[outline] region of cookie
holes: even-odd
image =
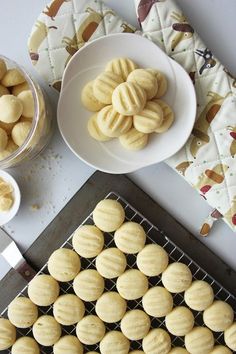
[[[15,327],[22,328],[27,328],[33,325],[36,320],[37,320],[38,316],[38,309],[37,307],[29,298],[25,297],[17,297],[12,301],[8,307],[8,317],[10,321]]]
[[[32,329],[34,338],[40,345],[47,346],[51,346],[55,344],[59,339],[61,336],[61,327],[59,323],[51,316],[47,315],[42,315],[44,316],[39,317],[37,321],[34,324]]]
[[[163,121],[160,127],[159,127],[154,131],[157,133],[163,133],[169,129],[173,123],[174,121],[174,115],[173,111],[169,105],[165,102],[159,99],[158,99],[151,100],[158,104],[161,108],[163,112]]]
[[[152,329],[144,339],[143,338],[142,345],[143,349],[146,354],[168,354],[171,348],[171,339],[168,333],[164,330],[160,328],[156,329]]]
[[[83,347],[79,340],[74,336],[70,335],[66,335],[66,336],[61,337],[57,343],[53,346],[53,353],[56,354],[83,354]]]
[[[203,311],[207,308],[213,303],[214,299],[214,293],[212,287],[206,282],[202,280],[195,280],[191,285],[185,292],[184,295],[184,299],[187,305],[192,309],[196,311]]]
[[[53,252],[50,257],[48,261],[48,270],[52,277],[61,282],[67,282],[73,280],[79,272],[81,266],[80,259],[76,252],[72,250],[65,248],[60,248]]]
[[[130,221],[122,224],[120,228],[115,232],[114,236],[114,240],[117,247],[123,252],[127,254],[135,254],[142,250],[145,244],[146,240],[146,234],[142,226],[139,224],[135,222]]]
[[[112,95],[112,102],[114,109],[122,115],[131,116],[138,113],[139,112],[144,108],[147,99],[145,90],[142,87],[135,83],[131,82],[125,82],[121,84],[114,90],[114,91]]]
[[[11,349],[11,353],[14,354],[40,354],[40,350],[38,345],[36,341],[33,338],[29,337],[21,337],[14,343]]]
[[[130,82],[135,83],[141,86],[145,91],[147,96],[147,100],[151,99],[157,94],[158,86],[157,80],[155,76],[150,72],[144,69],[136,69],[130,73],[127,79],[127,82]]]
[[[221,345],[217,345],[217,347],[216,345],[210,353],[211,354],[232,354],[232,351],[230,350],[226,347]]]
[[[114,292],[106,292],[97,300],[95,309],[98,316],[102,321],[109,323],[114,323],[120,321],[123,317],[126,311],[127,306],[126,302],[118,293]]]
[[[15,124],[16,123],[5,123],[0,121],[0,127],[8,134],[6,135],[11,135],[11,132]]]
[[[140,310],[136,309],[138,310],[132,310],[127,312],[122,319],[120,325],[122,333],[130,340],[138,340],[142,339],[148,334],[151,324],[150,318],[149,317],[144,311]],[[139,324],[137,326],[133,325],[135,324]]]
[[[4,95],[6,95],[10,94],[9,90],[4,86],[0,84],[0,97]]]
[[[138,270],[136,269],[129,269],[124,273],[120,276],[118,277],[116,285],[119,293],[124,299],[129,300],[133,300],[137,299],[141,297],[147,292],[148,288],[148,281],[147,277]]]
[[[5,61],[2,59],[0,59],[0,80],[3,78],[7,71],[7,67]]]
[[[15,144],[11,138],[9,138],[8,141],[8,143],[4,151],[0,152],[0,160],[2,160],[10,156],[12,153],[18,149],[18,146]]]
[[[138,131],[134,128],[131,128],[128,132],[119,137],[119,140],[121,144],[125,149],[133,151],[137,151],[142,149],[147,145],[148,141],[148,134],[145,134]]]
[[[81,257],[90,258],[96,257],[102,250],[104,245],[104,237],[102,231],[99,230],[96,226],[92,225],[84,225],[80,227],[74,232],[74,234],[72,240],[72,245],[75,250]]]
[[[97,270],[104,278],[111,279],[116,278],[122,274],[125,270],[127,263],[125,255],[118,249],[114,247],[115,248],[109,248],[104,250],[97,256],[96,261],[96,266]]]
[[[234,351],[236,351],[236,322],[234,322],[224,333],[224,339],[227,346]]]
[[[96,99],[102,103],[104,104],[108,104],[108,105],[112,103],[112,98],[113,92],[117,86],[123,82],[123,81],[122,77],[112,72],[107,71],[102,73],[94,80],[93,85],[93,93]]]
[[[160,318],[165,316],[172,311],[173,307],[173,299],[171,294],[164,288],[160,286],[156,286],[149,289],[145,295],[143,297],[142,301],[143,307],[146,313],[154,317]]]
[[[164,248],[156,244],[150,244],[148,245],[147,245],[138,253],[137,258],[137,266],[139,270],[143,273],[148,276],[157,276],[163,272],[167,267],[168,265],[169,259],[168,255],[164,249]]]
[[[88,302],[97,300],[102,294],[104,290],[105,285],[103,277],[95,270],[93,269],[89,269],[83,271],[78,274],[74,280],[73,285],[74,290],[77,296],[83,300],[84,301]]]
[[[125,217],[125,213],[123,208],[122,206],[118,201],[110,199],[104,199],[97,204],[93,212],[93,219],[96,226],[101,230],[105,232],[112,232],[117,230],[121,225],[124,221]]]
[[[157,128],[161,126],[163,121],[163,113],[161,108],[156,102],[152,101],[148,101],[143,110],[133,116],[133,123],[135,128],[139,131],[146,134],[154,132]]]
[[[213,302],[213,304],[206,309],[203,314],[203,320],[206,326],[215,332],[220,332],[224,331],[232,325],[234,318],[234,313],[232,308],[230,305],[223,301],[218,300]]]
[[[34,117],[35,108],[34,107],[34,100],[32,92],[29,90],[25,90],[20,93],[19,93],[17,97],[20,99],[23,105],[23,110],[22,115],[27,118],[31,118]]]
[[[122,77],[123,81],[126,81],[128,76],[131,72],[137,68],[137,64],[130,59],[128,58],[115,58],[108,62],[105,68],[105,71],[113,72],[118,75]]]
[[[165,321],[166,327],[170,333],[174,335],[175,336],[184,336],[192,330],[194,326],[194,318],[193,314],[187,307],[181,306],[177,306],[165,317]]]
[[[3,122],[7,123],[11,123],[15,122],[19,119],[22,114],[23,110],[23,105],[20,99],[12,95],[8,94],[9,95],[4,95],[0,97],[0,120]]]
[[[159,71],[155,69],[145,69],[148,71],[153,74],[156,78],[158,86],[157,94],[156,92],[155,98],[159,98],[165,95],[166,92],[168,87],[168,83],[165,75]]]
[[[8,69],[4,75],[1,80],[1,84],[5,86],[5,87],[9,87],[17,85],[22,83],[26,80],[25,79],[23,75],[18,69],[14,68],[12,69]]]
[[[88,121],[87,126],[88,131],[90,136],[94,139],[98,141],[104,142],[105,141],[109,141],[111,138],[103,134],[98,125],[97,121],[98,113],[94,113],[96,114],[92,115]]]
[[[192,353],[190,354],[195,354],[210,353],[214,346],[214,337],[212,333],[208,328],[204,327],[194,327],[192,331],[188,333],[185,337],[185,346],[188,352]]]
[[[53,306],[53,314],[57,322],[61,324],[61,325],[68,326],[72,325],[80,321],[83,317],[85,312],[85,308],[84,304],[76,295],[70,294],[66,294],[58,297]]]
[[[76,334],[81,343],[85,344],[86,345],[93,345],[101,341],[105,334],[106,330],[105,326],[102,320],[96,316],[93,315],[89,315],[80,320],[76,327]]]
[[[13,128],[11,134],[12,139],[17,146],[21,146],[24,143],[30,132],[32,127],[32,123],[30,122],[18,122]]]
[[[110,354],[114,352],[114,347],[115,349],[115,353],[118,354],[128,354],[130,346],[130,342],[129,341],[121,332],[117,331],[111,331],[107,333],[106,334],[100,343],[100,350],[101,354]]]
[[[112,138],[122,136],[120,135],[124,134],[130,130],[132,126],[133,120],[131,116],[126,116],[119,113],[114,109],[112,105],[111,105],[104,107],[98,114],[97,120],[98,126],[102,133],[107,136]]]
[[[13,345],[16,340],[16,329],[11,323],[9,320],[2,318],[0,318],[0,350],[5,350],[9,348]]]
[[[87,83],[82,90],[81,95],[81,101],[84,107],[88,110],[93,112],[97,112],[104,107],[105,104],[101,102],[94,96],[93,87],[94,81],[91,81]]]
[[[129,352],[129,354],[144,354],[144,352],[140,350],[136,350]]]
[[[190,286],[192,282],[192,275],[190,269],[184,264],[180,262],[175,262],[171,264],[167,267],[167,268],[162,274],[162,282],[165,288],[172,293],[179,293],[184,291],[188,289]]]
[[[42,275],[35,276],[33,280],[32,279],[28,286],[28,295],[31,301],[35,304],[39,306],[49,306],[56,301],[57,297],[59,296],[59,292],[60,290],[58,282],[52,277],[50,275],[46,275],[42,274]]]
[[[189,352],[184,348],[180,347],[176,347],[172,349],[169,353],[170,354],[189,354]]]
[[[23,83],[16,85],[11,88],[11,91],[14,96],[18,96],[22,91],[29,90],[29,83],[28,85],[27,81],[24,81]]]
[[[0,152],[3,152],[5,149],[7,145],[8,141],[8,137],[6,131],[0,127]]]

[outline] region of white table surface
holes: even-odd
[[[94,171],[74,156],[65,145],[57,130],[48,148],[43,152],[39,158],[23,166],[9,171],[17,180],[22,192],[22,202],[20,210],[16,217],[10,222],[5,227],[20,247],[24,253],[67,202],[79,189]],[[165,164],[161,163],[130,174],[129,177],[188,229],[198,237],[199,226],[210,210],[206,202],[178,175]],[[206,43],[231,72],[236,74],[236,43],[234,37],[236,30],[235,14],[236,10],[236,0],[200,0],[196,1],[178,0],[178,2]],[[33,24],[39,13],[47,3],[47,0],[26,0],[22,1],[16,0],[8,0],[0,2],[0,53],[5,55],[15,60],[33,74],[47,91],[55,111],[57,96],[36,74],[30,62],[26,46],[27,39]],[[227,263],[236,270],[236,235],[220,220],[214,227],[209,237],[201,240]],[[131,23],[137,26],[134,9],[133,0],[106,0],[104,1]],[[0,279],[9,269],[7,264],[0,256]],[[38,204],[40,208],[35,211],[31,210],[33,204]],[[53,117],[56,121],[56,112]]]

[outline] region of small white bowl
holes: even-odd
[[[183,147],[191,133],[196,118],[196,96],[192,82],[188,74],[180,65],[170,58],[155,44],[142,36],[134,34],[112,34],[95,40],[86,45],[73,56],[66,68],[63,76],[61,93],[58,105],[57,116],[59,128],[63,138],[68,146],[78,157],[89,165],[101,171],[115,174],[128,173],[149,165],[163,161],[173,155]],[[164,73],[168,80],[168,92],[163,98],[172,108],[175,114],[175,121],[171,128],[163,134],[151,134],[147,146],[142,150],[133,152],[124,149],[116,138],[110,141],[101,143],[89,136],[87,129],[87,122],[92,113],[87,111],[83,106],[80,98],[82,89],[86,83],[94,78],[103,71],[107,61],[117,57],[128,57],[135,61],[141,68],[153,68],[158,69]]]
[[[3,180],[12,185],[13,189],[13,197],[14,199],[12,207],[7,211],[0,212],[0,226],[1,226],[13,219],[13,218],[17,213],[19,209],[21,200],[21,195],[19,187],[17,183],[13,177],[8,173],[6,171],[0,170],[0,178],[1,176]]]

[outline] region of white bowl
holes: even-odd
[[[191,133],[195,121],[196,111],[196,99],[194,87],[189,76],[181,66],[167,56],[159,47],[149,40],[139,35],[133,34],[113,34],[95,40],[86,45],[75,54],[70,61],[63,75],[62,88],[59,100],[57,114],[59,129],[67,145],[78,157],[89,165],[101,171],[115,174],[128,173],[164,160],[175,154],[186,142]],[[132,59],[142,68],[157,68],[165,74],[168,80],[168,92],[163,98],[172,108],[175,114],[175,121],[171,128],[164,134],[152,134],[146,147],[139,151],[128,151],[121,146],[118,139],[114,139],[108,142],[99,142],[90,137],[87,130],[87,122],[92,113],[87,111],[82,105],[80,97],[82,89],[87,82],[94,79],[101,72],[108,61],[117,57],[128,57]]]
[[[13,189],[13,197],[14,199],[12,207],[9,210],[9,211],[0,212],[0,226],[1,226],[12,220],[17,213],[19,209],[21,199],[21,195],[19,187],[17,183],[13,177],[8,173],[6,171],[0,170],[0,178],[1,176],[3,180],[12,185]]]

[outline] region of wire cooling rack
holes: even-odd
[[[147,239],[146,243],[156,243],[163,247],[169,255],[170,262],[180,261],[186,264],[190,269],[195,280],[204,280],[211,284],[215,294],[215,299],[226,301],[234,310],[236,316],[236,298],[224,288],[198,265],[184,252],[172,242],[166,234],[151,223],[140,213],[123,198],[114,192],[110,192],[105,198],[109,198],[119,201],[125,209],[126,221],[133,221],[142,225],[147,235]],[[151,328],[161,328],[166,329],[164,317],[160,319],[152,317],[151,320]],[[95,259],[90,260],[81,257],[81,269],[95,268]],[[74,293],[71,281],[66,283],[60,283],[61,294]],[[127,310],[136,309],[142,309],[142,302],[140,298],[138,301],[127,301]],[[65,335],[71,334],[76,336],[76,325],[71,326],[62,326],[62,334]],[[112,233],[105,233],[105,248],[111,247],[115,246]],[[183,293],[173,294],[174,305],[185,305]],[[195,319],[195,326],[203,326],[203,321],[202,312],[193,311]],[[184,337],[179,337],[171,335],[172,342],[172,346],[184,346]],[[127,255],[127,268],[136,268],[136,255]],[[95,302],[85,302],[86,311],[85,315],[91,314],[95,314]],[[105,280],[105,290],[108,291],[116,290],[116,280]],[[39,307],[39,315],[53,315],[53,306],[48,307]],[[161,277],[157,276],[149,278],[149,287],[161,285]],[[26,329],[17,329],[18,337],[25,336],[32,336],[32,328]],[[221,333],[214,333],[216,344],[224,344],[223,332]],[[131,350],[142,349],[141,341],[131,341]],[[53,347],[41,347],[40,353],[45,354],[53,354]],[[90,351],[99,351],[99,344],[91,346],[84,346],[85,352]],[[119,330],[120,326],[119,323],[115,323],[106,325],[107,330]],[[92,212],[77,228],[84,224],[93,224]],[[72,234],[61,247],[72,248]],[[47,263],[37,274],[48,274],[47,267]],[[20,296],[27,296],[27,286],[17,295]],[[7,318],[7,310],[6,308],[0,316]],[[6,353],[11,353],[10,349],[3,352]]]

